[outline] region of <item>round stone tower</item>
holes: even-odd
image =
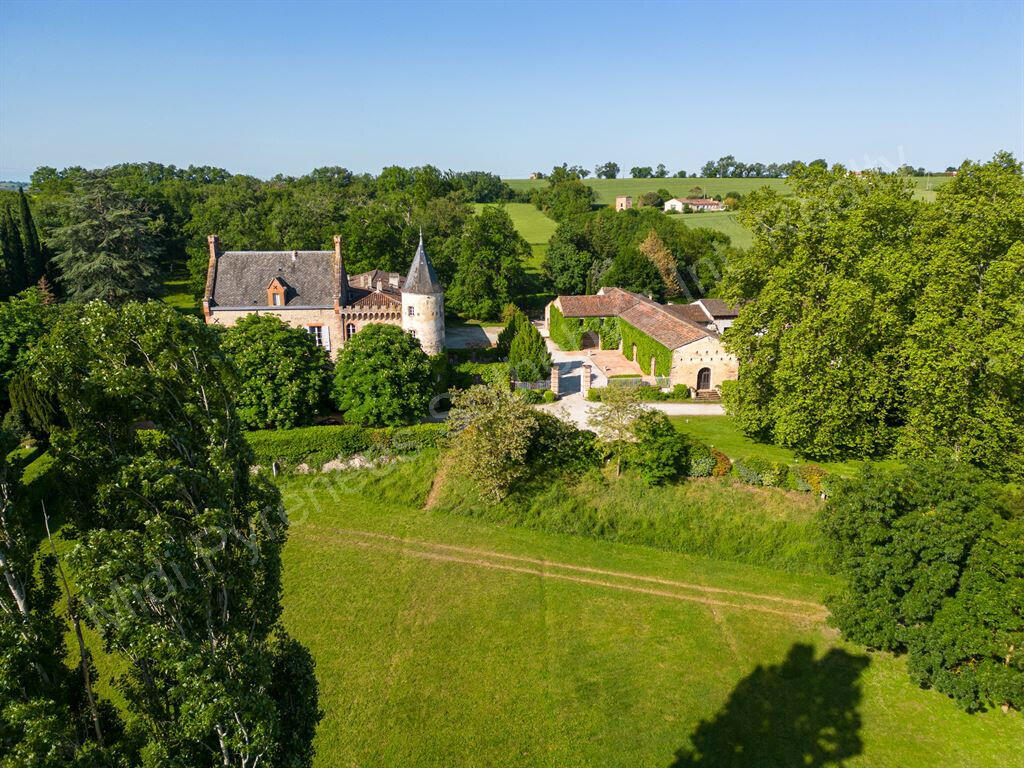
[[[419,341],[425,353],[432,356],[443,351],[445,342],[444,305],[444,294],[435,272],[425,252],[421,233],[419,244],[401,292],[402,304],[402,326],[404,330],[413,334]]]

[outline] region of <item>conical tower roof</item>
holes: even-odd
[[[426,254],[421,233],[417,250],[411,265],[402,289],[404,293],[419,294],[435,294],[443,291],[436,274]]]

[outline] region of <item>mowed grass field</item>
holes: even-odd
[[[525,203],[505,203],[497,205],[506,210],[517,230],[530,245],[532,256],[529,262],[525,265],[528,271],[539,272],[551,238],[557,227],[557,222],[547,216],[533,205]],[[488,204],[478,204],[473,205],[477,213]]]
[[[284,554],[284,623],[315,655],[323,715],[316,741],[316,766],[787,766],[836,764],[892,768],[923,765],[1019,766],[1024,729],[1020,714],[963,714],[947,698],[911,685],[902,660],[843,644],[824,623],[819,601],[832,585],[826,577],[810,577],[589,539],[504,527],[419,508],[430,484],[430,474],[397,469],[290,478],[281,485],[292,525]]]

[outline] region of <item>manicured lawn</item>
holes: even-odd
[[[728,415],[710,415],[708,416],[674,416],[670,418],[676,428],[721,451],[731,458],[761,457],[768,460],[794,464],[804,462],[793,450],[769,444],[759,443],[744,435]],[[840,462],[814,462],[837,474],[845,476],[852,476],[864,462],[860,460],[848,460]]]
[[[740,223],[738,216],[735,212],[706,212],[700,213],[673,215],[672,219],[689,227],[694,228],[702,227],[721,232],[729,236],[732,246],[743,248],[749,247],[753,241],[752,233]]]
[[[907,680],[903,661],[841,643],[823,623],[816,604],[830,584],[827,580],[594,540],[496,526],[456,516],[418,510],[428,478],[377,472],[289,478],[282,486],[293,524],[284,553],[284,623],[315,655],[324,718],[318,732],[316,765],[491,766],[610,766],[833,765],[887,767],[926,765],[1007,766],[1018,763],[1024,730],[1020,714],[965,715],[942,695],[918,689]]]
[[[519,203],[508,203],[503,205],[512,220],[517,230],[530,245],[532,253],[532,259],[525,265],[528,271],[539,272],[545,254],[548,248],[549,241],[557,226],[557,222],[547,216],[531,204]],[[475,209],[479,211],[485,204],[474,204]]]

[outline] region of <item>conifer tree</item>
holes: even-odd
[[[5,280],[4,291],[7,296],[18,293],[25,288],[25,268],[22,241],[17,225],[8,207],[3,207],[0,213],[0,243],[3,249],[4,274]]]
[[[509,367],[518,381],[537,381],[543,379],[549,375],[552,361],[543,338],[537,329],[524,317],[519,325],[519,329],[511,343],[508,356]]]
[[[652,229],[637,249],[652,262],[657,269],[665,285],[667,296],[677,296],[683,294],[683,288],[680,280],[675,257],[655,230]]]
[[[159,218],[154,218],[141,201],[128,197],[103,180],[97,179],[85,185],[62,204],[61,215],[63,225],[54,231],[51,241],[57,252],[54,262],[60,271],[60,280],[66,296],[72,301],[83,302],[100,299],[113,303],[150,298],[156,293],[160,250],[157,233],[161,225]]]
[[[19,226],[23,249],[25,270],[25,284],[30,285],[34,283],[44,274],[45,266],[45,260],[42,247],[26,196],[23,189],[19,187]]]

